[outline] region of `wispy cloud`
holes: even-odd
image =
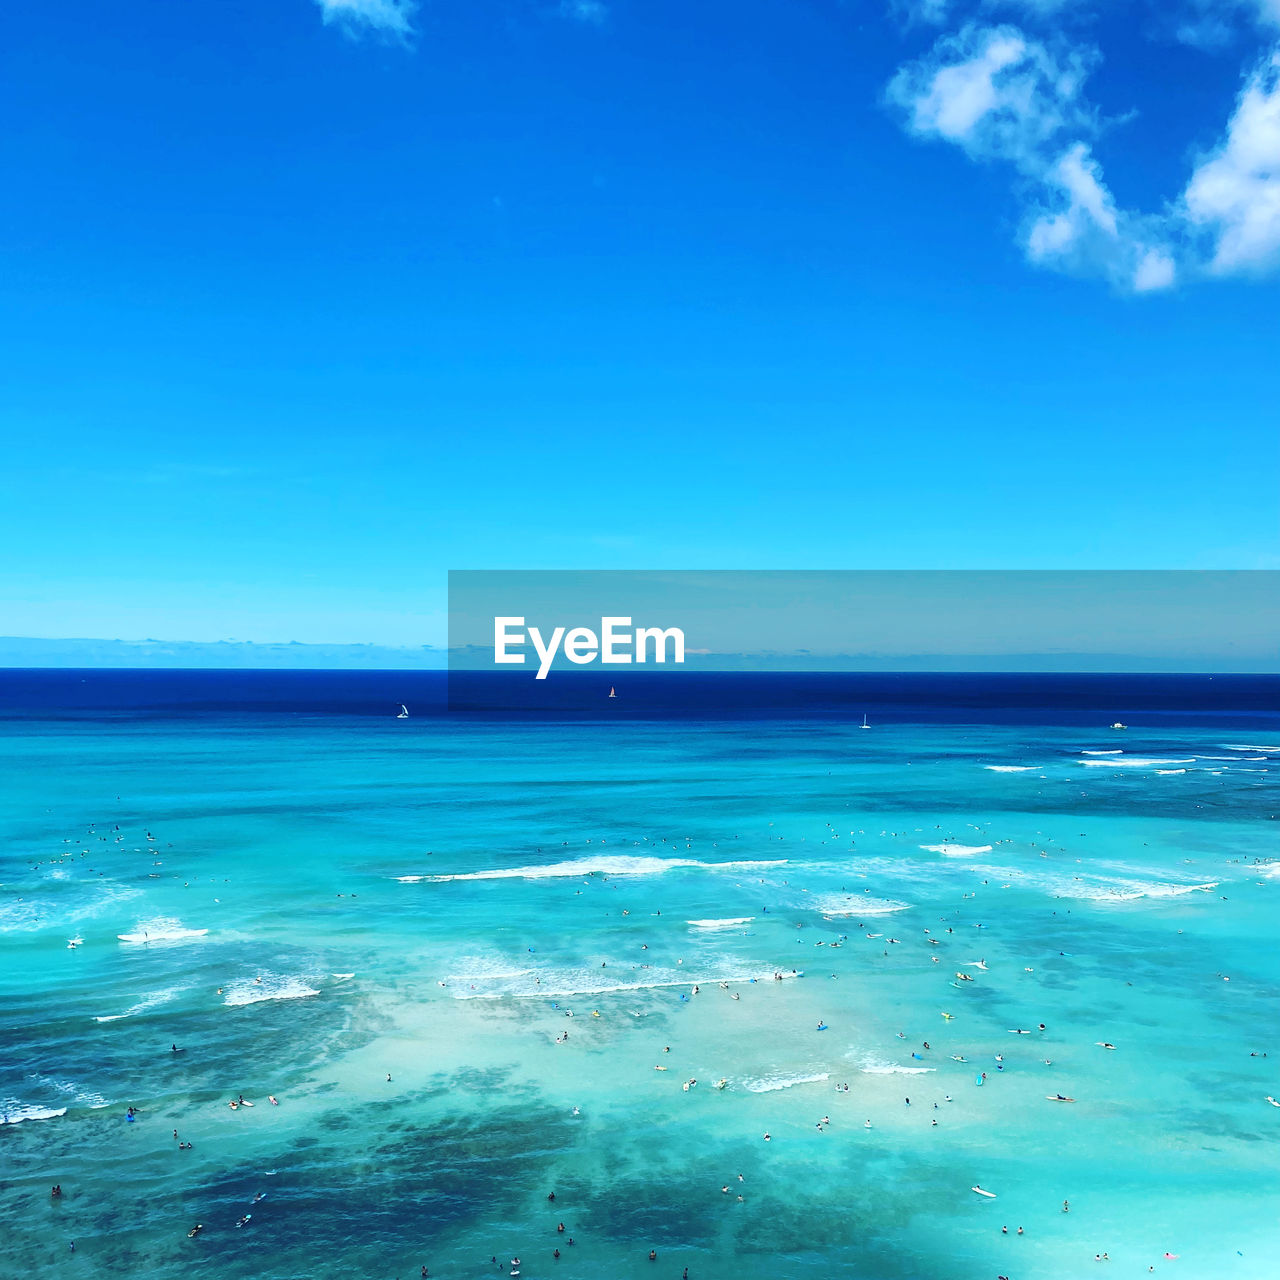
[[[1179,41],[1193,47],[1209,50],[1221,49],[1232,43],[1245,28],[1257,27],[1268,33],[1280,27],[1280,0],[1183,0],[1183,3],[1159,8],[1158,17],[1166,25],[1171,24],[1174,37]]]
[[[1186,217],[1194,226],[1207,229],[1214,239],[1208,269],[1217,274],[1257,271],[1280,264],[1280,45],[1249,74],[1221,143],[1194,171],[1183,198]]]
[[[1089,59],[1081,50],[1070,50],[1064,60],[1056,59],[1047,49],[1012,26],[986,27],[968,23],[957,35],[940,38],[928,55],[904,66],[888,85],[887,98],[906,113],[908,128],[919,136],[937,136],[958,144],[975,160],[1005,159],[1027,171],[1041,168],[1043,147],[1068,126],[1081,127],[1088,123],[1080,92]]]
[[[970,0],[969,4],[960,0],[891,0],[892,7],[912,22],[938,26],[943,25],[955,14],[964,11],[1013,12],[1032,19],[1053,17],[1069,9],[1076,11],[1079,16],[1088,16],[1088,6],[1082,5],[1076,0]],[[1273,2],[1273,0],[1255,0],[1260,4]],[[1204,0],[1206,4],[1216,0]],[[1244,3],[1254,0],[1239,0]]]
[[[355,38],[371,34],[407,43],[414,32],[410,21],[417,7],[416,0],[316,0],[325,24],[338,26],[346,34]]]
[[[1089,142],[1098,129],[1098,117],[1084,97],[1083,85],[1097,55],[1089,49],[1068,46],[1052,49],[1012,26],[984,27],[970,23],[956,35],[941,38],[927,55],[903,67],[887,88],[888,101],[904,113],[907,129],[918,136],[949,140],[977,161],[1003,161],[1014,167],[1024,205],[1023,246],[1032,263],[1077,273],[1102,275],[1123,290],[1148,291],[1172,285],[1176,275],[1173,254],[1162,245],[1159,229],[1146,219],[1118,210]]]
[[[607,6],[600,0],[561,0],[559,8],[561,15],[574,20],[594,25],[602,24],[607,16]]]
[[[1183,194],[1157,211],[1144,212],[1118,207],[1093,148],[1105,122],[1084,96],[1085,79],[1099,58],[1094,50],[1053,37],[1039,41],[1013,25],[983,26],[971,21],[955,34],[941,37],[925,55],[902,66],[885,93],[912,135],[952,142],[977,162],[1002,162],[1014,170],[1014,190],[1023,210],[1021,242],[1028,260],[1038,266],[1106,279],[1121,291],[1144,293],[1168,289],[1180,279],[1260,272],[1280,264],[1280,45],[1250,71],[1221,141],[1195,168]],[[1260,12],[1280,9],[1280,0],[1249,0]]]

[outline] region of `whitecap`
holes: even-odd
[[[185,928],[179,919],[167,917],[158,917],[145,921],[140,921],[136,924],[134,932],[116,935],[121,942],[145,945],[159,943],[168,943],[188,941],[207,935],[208,928],[194,929]]]
[[[773,868],[786,865],[788,860],[709,862],[693,859],[617,855],[613,856],[590,856],[549,864],[527,865],[511,868],[495,868],[472,872],[397,877],[400,883],[469,881],[511,879],[542,879],[595,876],[647,876],[661,874],[674,869],[695,869],[716,872],[727,872]]]
[[[140,896],[141,890],[109,881],[95,881],[91,891],[93,895],[92,901],[75,905],[67,905],[61,902],[39,897],[9,900],[0,905],[0,933],[36,932],[49,927],[63,931],[88,919],[100,915],[118,903]],[[63,892],[79,892],[79,886],[65,888]]]
[[[959,858],[971,856],[991,851],[993,846],[989,845],[977,846],[969,846],[957,843],[943,843],[918,846],[924,851],[935,852],[947,857]]]
[[[934,1072],[937,1068],[922,1066],[907,1066],[894,1064],[872,1057],[866,1057],[861,1060],[860,1069],[863,1073],[879,1075],[898,1074],[914,1075]]]
[[[1014,773],[1028,771],[1034,771],[1043,767],[1038,765],[1034,766],[990,765],[985,765],[983,768],[990,771],[1004,773]]]
[[[681,989],[689,992],[696,985],[706,989],[697,999],[708,999],[719,982],[739,984],[773,981],[775,974],[781,972],[785,978],[803,976],[801,971],[781,970],[757,971],[724,967],[697,972],[671,968],[653,969],[625,968],[627,974],[642,975],[620,981],[603,967],[537,971],[529,970],[504,976],[470,979],[465,989],[458,982],[448,985],[449,994],[456,999],[551,998],[560,999],[635,991]],[[614,975],[625,967],[617,964]]]
[[[228,1006],[240,1007],[268,1001],[306,998],[320,994],[318,990],[310,986],[306,978],[274,975],[263,975],[261,983],[251,980],[238,983],[226,989],[223,1003]]]
[[[1154,882],[1120,882],[1111,884],[1080,884],[1062,888],[1058,896],[1073,897],[1104,904],[1136,901],[1142,899],[1162,899],[1178,897],[1197,892],[1208,892],[1217,887],[1220,882],[1197,884]]]
[[[31,1077],[46,1087],[71,1098],[75,1103],[93,1109],[101,1109],[110,1105],[107,1099],[97,1092],[83,1090],[71,1081],[62,1081],[41,1075]]]
[[[1190,764],[1195,762],[1195,758],[1171,759],[1160,758],[1126,757],[1122,759],[1083,760],[1076,762],[1086,767],[1129,768],[1153,768],[1162,766]]]
[[[168,1003],[179,995],[183,989],[178,987],[150,995],[132,1006],[122,1013],[114,1015],[95,1016],[93,1020],[99,1023],[106,1023],[124,1019],[142,1014]]]
[[[1111,749],[1109,750],[1082,750],[1080,754],[1095,756],[1107,756],[1124,754],[1123,749]]]
[[[689,926],[697,929],[712,930],[732,928],[748,924],[754,921],[755,917],[743,917],[741,918],[727,918],[693,919],[685,921]]]
[[[28,1120],[37,1120],[61,1117],[66,1114],[67,1107],[51,1108],[32,1105],[25,1105],[11,1099],[0,1102],[0,1124],[18,1124]]]
[[[766,1093],[785,1089],[808,1083],[817,1083],[827,1081],[830,1077],[830,1072],[817,1072],[813,1073],[780,1073],[776,1075],[760,1077],[750,1077],[743,1080],[742,1084],[747,1091],[755,1093]]]
[[[814,899],[809,905],[824,916],[857,917],[871,917],[891,914],[911,908],[911,904],[898,901],[860,895],[838,894],[828,894]]]

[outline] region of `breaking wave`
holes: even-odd
[[[512,879],[530,880],[592,876],[651,876],[677,869],[695,869],[718,872],[770,869],[786,865],[788,860],[708,862],[692,859],[618,855],[614,856],[591,856],[556,863],[492,869],[471,872],[401,876],[396,879],[401,883],[472,881]]]

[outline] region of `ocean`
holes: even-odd
[[[1106,1254],[1109,1276],[1271,1277],[1280,1243],[1280,916],[1280,677],[669,674],[595,681],[554,678],[523,708],[468,686],[450,705],[442,672],[5,671],[0,682],[0,1276],[294,1279],[487,1276],[779,1280],[842,1276],[881,1280],[1068,1280]]]

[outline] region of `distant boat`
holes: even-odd
[[[401,704],[399,712],[396,717],[398,719],[404,719],[409,718],[409,714],[407,708],[404,704]]]
[[[1128,729],[1126,725],[1120,722],[1114,722],[1110,727],[1114,730],[1123,730]]]
[[[861,726],[858,726],[862,729],[870,729],[870,727],[866,713],[864,713],[864,718],[863,722]]]
[[[615,687],[611,686],[608,696],[610,698],[614,698],[617,696]]]

